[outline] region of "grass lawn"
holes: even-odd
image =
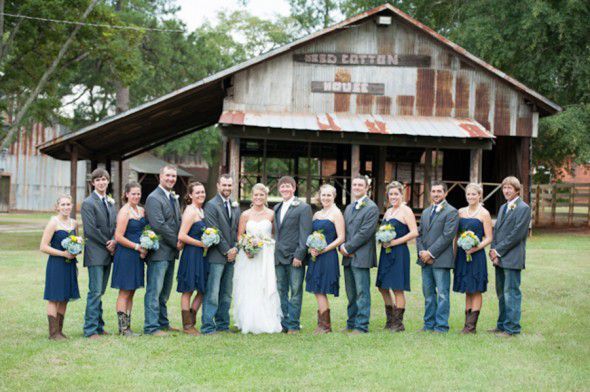
[[[47,326],[43,296],[46,256],[37,251],[40,233],[0,234],[0,390],[160,390],[164,389],[197,390],[475,390],[590,390],[590,297],[588,287],[590,279],[590,236],[574,233],[539,232],[529,241],[527,269],[523,275],[523,334],[517,338],[503,339],[487,334],[485,330],[494,326],[497,312],[492,268],[477,336],[458,336],[463,324],[463,295],[453,294],[451,308],[451,332],[444,336],[415,332],[420,328],[423,307],[419,266],[412,265],[412,291],[408,296],[405,334],[384,333],[383,303],[377,291],[373,290],[371,334],[353,337],[340,333],[314,337],[311,332],[315,326],[315,301],[312,295],[305,293],[302,316],[303,331],[299,336],[275,335],[258,336],[235,334],[194,338],[180,334],[165,338],[144,337],[130,338],[111,336],[98,341],[82,339],[82,330],[88,272],[80,267],[79,282],[83,299],[70,304],[64,330],[71,338],[64,342],[52,342],[47,339]],[[336,332],[345,326],[346,301],[342,281],[340,298],[331,299],[333,326]],[[107,329],[112,332],[117,328],[114,307],[116,291],[109,288],[104,300]],[[135,331],[141,331],[143,316],[143,289],[137,292],[133,324]],[[179,294],[173,292],[169,305],[172,323],[180,328]]]

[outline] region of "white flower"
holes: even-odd
[[[292,206],[296,207],[296,206],[300,205],[300,201],[296,199],[292,202]]]
[[[177,194],[173,191],[171,191],[170,194],[177,200],[179,199],[179,195]]]
[[[436,206],[436,211],[437,213],[441,211],[444,207],[444,202],[442,202]]]
[[[106,201],[110,204],[113,205],[115,204],[115,200],[114,199],[111,195],[107,195],[106,197]]]
[[[361,208],[366,206],[366,204],[364,200],[363,202],[359,203],[356,204],[355,208],[356,210],[360,210]]]
[[[508,208],[510,210],[514,210],[516,207],[516,203],[513,203],[509,205]]]
[[[235,208],[239,207],[239,203],[237,201],[233,201],[231,205],[233,207],[231,208]]]

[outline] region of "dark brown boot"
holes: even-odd
[[[189,311],[190,311],[191,317],[191,321],[193,328],[196,324],[196,310],[195,310],[191,308]]]
[[[57,317],[51,316],[49,315],[47,316],[48,320],[49,336],[47,337],[51,340],[64,340],[65,338],[60,334],[59,333],[59,321]]]
[[[477,320],[479,315],[479,311],[472,311],[470,310],[468,315],[467,315],[465,328],[460,332],[463,334],[475,334],[476,332],[476,328]]]
[[[471,309],[467,309],[469,310],[465,310],[465,318],[464,327],[460,333],[463,334],[469,333],[468,323],[471,312]]]
[[[399,308],[395,306],[393,308],[393,325],[391,329],[395,332],[400,332],[405,331],[405,327],[403,323],[403,319],[405,311],[405,308]]]
[[[59,324],[58,332],[63,338],[67,339],[68,337],[64,334],[63,333],[64,315],[64,314],[57,313],[58,324]]]
[[[326,333],[331,333],[332,331],[331,324],[330,309],[328,309],[322,314],[323,320],[323,324],[325,332]]]
[[[138,336],[140,335],[131,330],[131,312],[127,312],[126,315],[126,328],[124,332],[124,335],[134,337]]]
[[[199,331],[197,331],[194,327],[192,315],[190,311],[186,310],[182,310],[181,312],[183,328],[183,332],[187,334],[196,336],[200,335]]]
[[[322,316],[319,310],[317,312],[317,325],[313,333],[315,335],[317,335],[323,333],[323,321]]]
[[[390,305],[385,305],[386,323],[384,327],[384,329],[392,330],[394,325],[394,307]]]

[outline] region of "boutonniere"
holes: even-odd
[[[362,203],[357,203],[356,207],[354,208],[357,210],[359,210],[367,205],[365,201],[360,202]]]
[[[436,208],[436,212],[438,213],[444,209],[445,205],[444,201],[443,203],[442,201]]]
[[[516,207],[516,203],[513,203],[508,206],[508,210],[510,210],[510,211],[515,209]]]
[[[296,199],[292,202],[292,204],[291,205],[295,207],[300,205],[300,201]]]
[[[171,193],[170,194],[177,200],[179,199],[179,195],[177,195],[173,190],[169,192]]]
[[[232,208],[236,208],[239,207],[239,203],[237,201],[233,201],[231,204]]]
[[[114,205],[115,203],[115,201],[111,194],[109,194],[106,196],[106,200],[109,204]]]

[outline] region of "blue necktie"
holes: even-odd
[[[225,201],[225,207],[228,219],[228,220],[232,218],[231,217],[229,201]]]
[[[505,218],[505,217],[507,210],[507,204],[504,204],[501,209],[502,219],[503,221]]]
[[[110,226],[110,214],[106,198],[102,198],[103,206],[105,209],[107,220],[107,226]]]
[[[435,216],[436,212],[437,205],[434,205],[432,208],[431,214],[430,216],[430,220],[431,222],[434,216]]]
[[[176,217],[176,208],[175,199],[171,193],[169,195],[169,200],[172,211],[175,217]]]

